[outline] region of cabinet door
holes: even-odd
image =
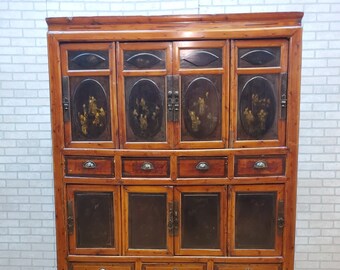
[[[231,121],[232,147],[239,147],[278,146],[285,145],[285,132],[287,101],[287,77],[288,40],[268,40],[252,41],[248,41],[233,41],[232,46],[231,90]]]
[[[65,143],[65,147],[115,147],[117,143],[114,135],[117,128],[117,114],[115,88],[114,44],[106,44],[98,43],[96,44],[66,44],[61,46],[62,70],[62,99],[59,104],[63,109]]]
[[[283,200],[284,192],[284,187],[281,185],[254,185],[250,186],[246,185],[230,187],[229,229],[229,251],[230,255],[241,256],[274,256],[282,254],[282,240],[284,221],[284,204]]]
[[[118,64],[119,80],[119,98],[120,112],[119,114],[121,126],[120,131],[121,143],[124,148],[170,148],[172,125],[167,123],[167,112],[166,76],[171,73],[171,66],[170,53],[171,43],[121,43],[118,50],[119,56]]]
[[[170,221],[171,210],[170,207],[173,196],[172,188],[168,187],[141,187],[129,186],[123,188],[123,246],[125,255],[169,255],[173,254],[173,244],[169,232],[168,225]]]
[[[71,254],[111,254],[109,255],[119,254],[120,232],[119,212],[120,196],[118,187],[85,186],[75,185],[67,186],[67,220],[69,240],[69,248]]]
[[[227,78],[227,43],[224,41],[206,41],[202,42],[197,41],[193,42],[178,42],[174,43],[174,74],[180,78],[180,87],[179,96],[180,102],[179,107],[179,123],[176,127],[176,145],[181,148],[224,148],[227,140],[226,135],[226,129],[228,120],[228,116],[225,105],[228,104],[227,87],[228,83]]]
[[[224,215],[225,211],[225,191],[224,187],[215,187],[209,186],[207,187],[176,187],[175,190],[175,204],[174,202],[175,214],[174,219],[178,218],[178,232],[174,232],[175,238],[175,251],[176,255],[223,255],[225,250],[225,234],[224,225],[225,219]]]

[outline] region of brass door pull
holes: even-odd
[[[253,168],[256,169],[264,169],[268,168],[267,162],[263,160],[259,160],[255,162]]]
[[[95,169],[97,166],[95,162],[91,160],[87,160],[89,161],[85,161],[83,164],[83,168],[86,169]]]
[[[145,171],[150,171],[154,169],[154,167],[152,163],[150,162],[144,162],[141,167],[142,170]]]
[[[210,169],[208,168],[210,168],[208,163],[206,162],[200,162],[196,165],[196,169],[200,171],[206,171]]]

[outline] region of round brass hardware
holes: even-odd
[[[208,163],[206,162],[200,162],[196,165],[196,169],[200,171],[206,171],[210,169],[208,168],[210,168]]]
[[[85,161],[83,164],[83,168],[88,169],[95,169],[97,166],[95,162],[91,160],[87,160],[89,161]]]
[[[141,167],[142,170],[147,171],[153,170],[154,168],[153,164],[150,162],[144,162]]]
[[[264,169],[268,168],[267,162],[263,160],[259,160],[255,162],[253,168],[256,169]]]

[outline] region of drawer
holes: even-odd
[[[280,266],[282,265],[276,264],[216,264],[214,268],[214,270],[280,270]]]
[[[109,264],[105,263],[102,264],[98,263],[93,264],[89,263],[76,263],[71,265],[74,266],[70,269],[75,270],[133,270],[134,268],[134,264],[122,263]]]
[[[122,176],[125,177],[170,177],[170,171],[169,158],[122,158]]]
[[[246,156],[248,157],[241,156],[235,156],[235,176],[266,176],[285,175],[285,156]]]
[[[192,158],[182,157],[184,158],[179,158],[178,163],[178,176],[183,178],[187,177],[225,177],[227,173],[227,168],[226,164],[227,160],[225,157],[206,157]]]
[[[168,263],[164,264],[160,263],[156,263],[154,264],[145,264],[142,266],[142,270],[206,270],[206,266],[202,264],[184,263]]]
[[[89,176],[100,177],[112,177],[114,174],[114,161],[112,157],[75,157],[65,157],[65,176],[85,176],[91,177]]]

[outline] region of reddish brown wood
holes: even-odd
[[[283,156],[272,157],[264,156],[249,157],[235,156],[235,176],[251,177],[252,176],[268,176],[281,175],[285,175],[285,157]],[[263,163],[263,167],[258,168],[259,165],[260,167]]]
[[[169,177],[170,171],[170,164],[169,159],[165,158],[159,159],[161,158],[122,158],[122,177],[126,178],[141,177]]]
[[[193,178],[197,177],[200,178],[221,177],[225,177],[227,173],[227,159],[222,157],[223,158],[200,157],[202,158],[185,158],[183,157],[178,159],[178,177],[182,177],[185,178],[189,177]]]
[[[281,269],[281,265],[277,264],[233,264],[225,265],[221,264],[215,266],[215,270],[242,270],[246,269],[257,270],[279,270]]]
[[[114,174],[114,163],[113,159],[109,158],[87,157],[86,158],[82,157],[65,157],[65,176],[76,176],[89,177],[93,176],[102,177],[112,177]],[[92,165],[93,167],[88,167]]]

